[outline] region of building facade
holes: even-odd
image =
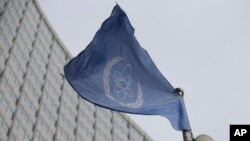
[[[72,57],[65,47],[60,41],[58,37],[49,24],[36,0],[0,0],[0,141],[93,141],[151,141],[152,139],[148,136],[131,120],[127,116],[120,113],[104,109],[96,106],[80,98],[74,91],[62,75],[63,73],[63,67]]]

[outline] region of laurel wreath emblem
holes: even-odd
[[[120,62],[120,61],[124,59],[123,58],[119,56],[112,58],[106,65],[104,71],[103,78],[103,82],[104,92],[107,97],[111,100],[116,102],[121,105],[128,108],[140,108],[143,104],[144,99],[143,98],[143,93],[142,88],[140,82],[138,82],[137,94],[137,98],[134,102],[130,103],[124,103],[118,100],[111,95],[110,92],[109,78],[110,72],[113,66]]]

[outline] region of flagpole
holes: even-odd
[[[183,137],[183,141],[194,141],[194,139],[191,131],[182,131]]]
[[[193,135],[191,131],[192,130],[184,130],[182,131],[183,137],[183,141],[194,141]],[[175,89],[183,98],[184,94],[184,90],[181,88],[177,88]]]
[[[213,140],[210,136],[206,135],[200,135],[194,139],[193,135],[191,130],[184,130],[182,131],[183,137],[183,141],[213,141]],[[181,88],[176,88],[175,90],[183,97],[184,95],[184,90]]]

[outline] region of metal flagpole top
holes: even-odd
[[[191,130],[189,131],[187,130],[183,130],[182,132],[183,136],[183,140],[186,141],[194,141],[193,135]],[[176,92],[183,97],[184,95],[184,90],[181,88],[179,87],[175,89]]]
[[[183,134],[183,140],[186,141],[194,141],[193,135],[191,131],[184,131],[182,132]]]
[[[194,139],[191,129],[190,131],[186,130],[187,131],[183,130],[182,132],[183,136],[183,141],[213,141],[213,139],[207,135],[200,135]],[[184,94],[184,90],[181,88],[179,87],[174,90],[177,91],[177,93],[179,93],[183,98]]]
[[[183,98],[184,94],[184,90],[182,88],[178,87],[174,90],[177,91]]]

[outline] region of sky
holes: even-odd
[[[195,137],[201,134],[207,134],[217,141],[225,141],[229,140],[229,124],[250,124],[250,63],[250,0],[153,0],[116,0],[127,14],[135,30],[135,36],[142,47],[146,49],[162,74],[168,79],[173,86],[177,87],[181,87],[185,90],[185,94],[184,98],[193,133]],[[116,1],[111,0],[38,0],[49,21],[65,45],[74,56],[81,52],[89,43],[92,39],[104,20],[108,18]],[[151,116],[129,115],[146,133],[156,141],[182,141],[182,133],[173,129],[167,119],[157,116]]]

